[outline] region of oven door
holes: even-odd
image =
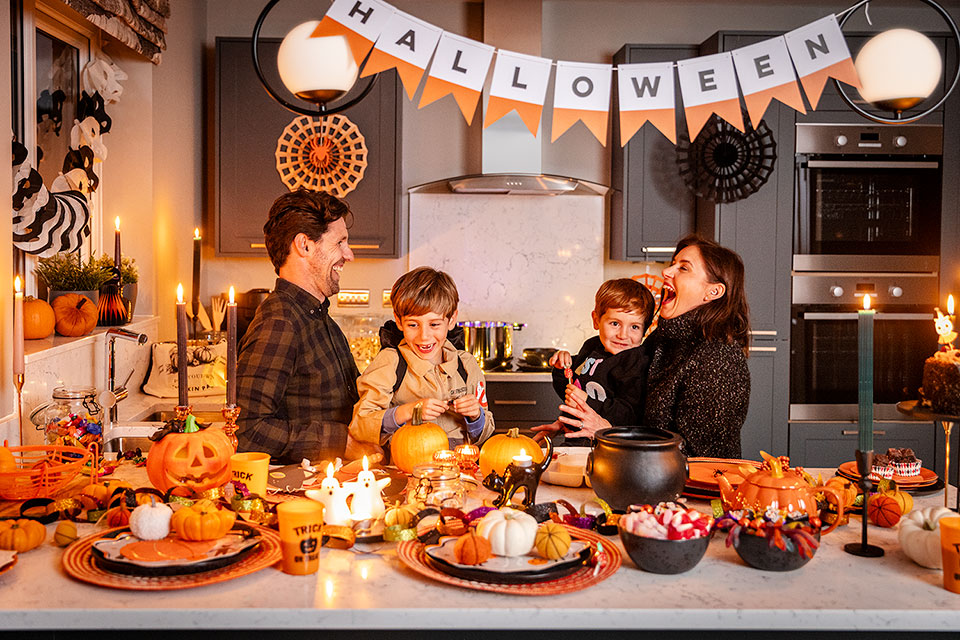
[[[858,399],[858,343],[857,312],[837,311],[835,307],[795,305],[792,313],[790,420],[855,419]],[[916,399],[922,380],[923,361],[937,350],[937,338],[932,321],[933,314],[913,308],[895,308],[876,312],[874,331],[874,400],[881,414],[896,416],[895,404],[903,400]]]
[[[903,157],[887,159],[875,156],[865,157],[800,155],[798,159],[798,192],[795,250],[798,254],[939,255],[941,205],[941,163],[936,156],[915,158]]]

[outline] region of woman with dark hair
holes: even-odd
[[[663,272],[664,283],[657,327],[645,343],[651,357],[643,425],[674,431],[682,436],[686,455],[741,458],[740,430],[746,417],[750,392],[750,379],[746,356],[749,339],[749,312],[744,291],[744,266],[737,253],[696,235],[683,238],[678,244],[670,265]],[[610,425],[587,406],[562,405],[561,421],[580,430],[569,434],[573,436],[589,435]]]

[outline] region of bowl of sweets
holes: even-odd
[[[811,560],[819,546],[821,521],[804,513],[787,514],[771,509],[761,514],[748,510],[728,512],[716,520],[716,528],[727,532],[726,546],[733,546],[742,560],[750,566],[764,571],[791,571],[801,568]]]
[[[712,532],[713,518],[683,505],[671,502],[661,502],[655,506],[647,504],[630,506],[627,513],[619,519],[619,534],[625,550],[638,568],[648,572],[660,574],[676,574],[685,572],[697,565],[706,552]]]

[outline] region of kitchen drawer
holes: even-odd
[[[554,390],[550,382],[491,382],[487,382],[487,396],[490,409],[493,413],[498,430],[516,426],[523,428],[552,422],[558,418],[561,400]]]
[[[854,460],[858,442],[858,428],[856,422],[789,422],[789,453],[791,464],[812,467],[835,467],[844,462]],[[932,422],[899,422],[877,421],[874,428],[874,451],[883,454],[890,447],[908,447],[913,449],[918,458],[922,459],[924,468],[941,469],[942,461],[937,455],[935,427]]]

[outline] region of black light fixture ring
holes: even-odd
[[[345,103],[331,107],[325,104],[319,104],[315,110],[308,109],[302,106],[291,103],[279,95],[269,84],[263,72],[260,64],[258,47],[261,28],[268,14],[280,0],[269,0],[260,14],[254,26],[251,44],[254,68],[260,82],[265,90],[275,101],[288,110],[294,113],[310,117],[319,117],[339,113],[348,109],[360,102],[369,94],[379,74],[374,74],[369,77],[366,85],[358,95]]]

